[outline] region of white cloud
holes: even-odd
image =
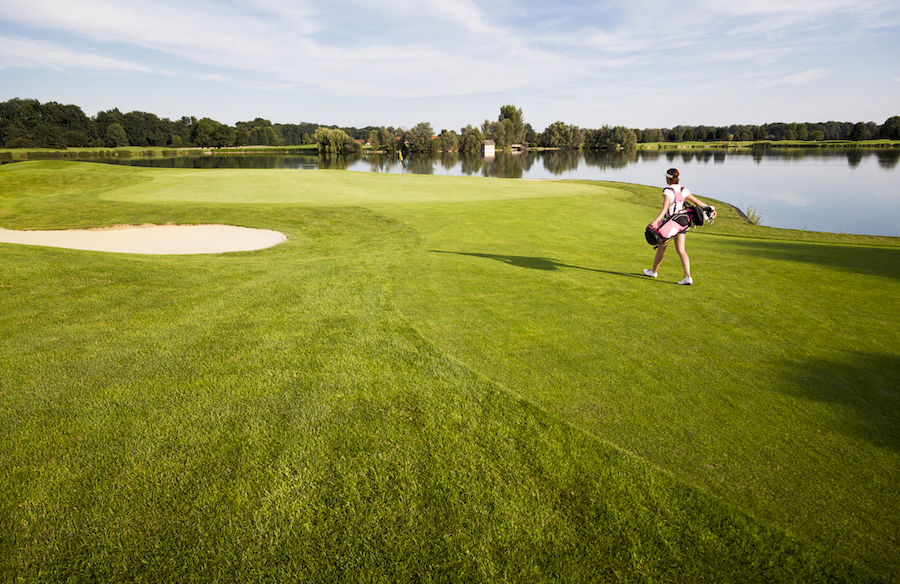
[[[99,70],[144,73],[154,72],[150,67],[132,62],[74,50],[68,47],[51,42],[11,37],[0,37],[0,66],[7,67],[47,67],[57,69]]]
[[[332,42],[321,12],[296,4],[266,0],[256,0],[237,12],[231,7],[210,11],[211,4],[122,2],[103,0],[83,0],[76,5],[45,0],[32,0],[13,11],[8,4],[0,5],[0,17],[34,27],[51,27],[100,42],[130,45],[166,54],[215,71],[230,70],[232,79],[243,75],[277,77],[270,81],[312,85],[328,92],[404,97],[440,93],[466,93],[485,90],[508,90],[532,82],[534,74],[558,64],[503,29],[485,23],[475,4],[467,0],[429,1],[422,6],[436,26],[441,22],[449,26],[448,34],[482,38],[477,45],[456,36],[451,43],[433,43],[436,33],[411,27],[408,2],[396,5],[395,12],[367,3],[357,3],[356,12],[385,24],[383,36],[362,35],[352,43]],[[398,20],[396,26],[388,26],[391,17]]]
[[[786,84],[791,85],[804,85],[814,80],[826,77],[831,72],[824,68],[817,68],[808,70],[781,78],[764,84],[765,86]]]
[[[469,95],[510,103],[527,99],[548,110],[547,117],[585,125],[578,117],[604,122],[647,117],[647,125],[691,123],[675,117],[694,110],[696,123],[735,123],[738,119],[703,119],[711,110],[698,104],[718,103],[762,124],[763,111],[777,111],[795,99],[813,99],[799,94],[826,76],[862,76],[861,69],[882,70],[876,82],[893,87],[892,55],[900,48],[890,24],[900,21],[896,0],[756,0],[744,3],[696,0],[569,1],[549,5],[541,0],[422,0],[411,5],[407,0],[335,0],[325,3],[308,0],[78,0],[0,0],[0,35],[7,34],[0,48],[0,68],[25,67],[51,67],[63,71],[96,70],[156,73],[174,70],[185,81],[205,80],[232,89],[229,100],[245,89],[261,92],[283,92],[285,102],[299,95],[376,99],[442,98]],[[750,98],[746,95],[761,87],[771,88]],[[841,104],[836,87],[828,99]],[[876,87],[860,77],[856,83]]]

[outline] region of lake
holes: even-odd
[[[407,156],[402,163],[402,173],[479,176],[505,178],[602,180],[663,186],[666,169],[674,167],[681,171],[681,183],[700,198],[708,197],[729,203],[746,212],[751,206],[761,218],[761,224],[773,227],[875,235],[900,236],[900,222],[892,216],[900,206],[900,148],[848,148],[744,149],[690,149],[623,152],[535,152],[523,154],[501,154],[491,159],[471,155]],[[246,155],[182,156],[175,158],[109,158],[101,161],[133,165],[206,168],[287,168],[302,169],[335,168],[361,172],[401,172],[400,157],[371,154],[328,158],[311,155]]]

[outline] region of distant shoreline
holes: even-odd
[[[62,149],[42,148],[0,148],[0,163],[37,159],[60,158],[65,159],[103,157],[172,157],[181,155],[248,154],[318,154],[316,144],[311,145],[269,146],[258,145],[233,147],[175,147],[167,146],[143,147],[133,146],[113,148],[101,147],[75,147]],[[900,140],[873,140],[851,141],[846,140],[810,141],[785,140],[781,141],[763,140],[759,141],[685,142],[660,142],[638,143],[635,150],[648,151],[668,150],[775,149],[871,149],[900,148]],[[533,147],[529,149],[534,152],[560,150],[556,148]],[[363,148],[361,154],[372,154],[380,152]]]

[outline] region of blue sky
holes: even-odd
[[[173,119],[185,116],[210,117],[227,125],[259,117],[282,123],[308,122],[363,127],[367,125],[405,127],[428,121],[438,131],[496,119],[501,105],[514,104],[538,132],[557,120],[589,129],[608,124],[641,128],[686,125],[757,124],[780,121],[883,121],[900,113],[900,8],[898,0],[640,0],[596,1],[496,0],[492,2],[457,0],[0,0],[0,102],[17,97],[79,105],[88,116],[116,107],[123,111],[144,111]]]

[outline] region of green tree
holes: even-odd
[[[149,113],[134,111],[123,115],[120,122],[125,129],[129,144],[133,146],[160,146],[164,145],[169,141],[162,128],[161,120],[156,115]]]
[[[644,143],[653,143],[660,142],[664,141],[662,130],[657,128],[648,128],[642,132]]]
[[[865,140],[869,138],[869,132],[866,124],[861,122],[856,124],[855,124],[848,134],[848,139],[854,141],[858,141]]]
[[[234,129],[226,125],[222,124],[215,129],[214,136],[214,140],[216,147],[229,147],[235,145],[236,133]]]
[[[539,136],[530,123],[525,123],[524,126],[525,131],[525,135],[524,139],[526,143],[533,144],[537,143]]]
[[[623,149],[631,151],[635,150],[638,140],[637,135],[635,131],[631,129],[623,127],[624,133],[624,140],[620,143]]]
[[[390,153],[395,152],[399,147],[399,141],[393,129],[385,128],[379,128],[379,141],[383,149]]]
[[[431,124],[426,122],[420,122],[406,133],[406,137],[409,150],[415,152],[430,152],[436,149],[436,145],[432,145],[434,134]]]
[[[322,126],[317,129],[314,135],[319,153],[338,154],[348,152],[357,152],[361,150],[361,145],[343,131],[343,130],[335,128],[333,129]]]
[[[786,125],[786,130],[784,136],[784,140],[794,140],[798,139],[797,134],[797,123],[791,123]]]
[[[32,130],[31,134],[35,146],[49,148],[64,149],[66,146],[63,131],[58,127],[52,126],[41,120]]]
[[[541,135],[540,142],[542,146],[555,148],[576,150],[581,148],[585,140],[585,134],[576,126],[572,125],[568,125],[561,121],[557,121],[548,126]]]
[[[318,151],[324,153],[328,153],[332,154],[336,153],[343,152],[344,132],[339,130],[334,130],[324,127],[319,127],[315,133],[315,137]]]
[[[480,151],[484,138],[480,130],[470,125],[468,125],[461,130],[459,141],[459,152],[469,152],[471,153]]]
[[[178,122],[173,125],[172,140],[172,144],[178,146],[183,146],[187,145],[191,142],[192,128],[193,124],[196,123],[196,118],[185,116]]]
[[[82,132],[74,131],[67,131],[63,137],[68,147],[82,147],[87,146],[88,142],[88,136]]]
[[[118,123],[124,127],[124,115],[116,108],[110,110],[98,112],[95,118],[95,127],[93,137],[98,144],[106,145],[108,127],[113,123]]]
[[[900,116],[894,116],[887,119],[883,125],[879,129],[879,135],[881,138],[895,140],[900,140]]]
[[[563,137],[566,131],[566,125],[560,120],[549,125],[540,135],[540,144],[545,147],[552,148],[559,148],[563,143],[564,138]]]
[[[459,146],[459,142],[458,137],[455,131],[442,130],[438,137],[440,145],[440,150],[443,152],[453,152],[458,150]]]
[[[6,146],[19,148],[23,147],[42,146],[36,142],[35,129],[41,122],[41,105],[39,101],[31,99],[21,99],[15,98],[0,105],[0,143]]]
[[[106,145],[109,147],[120,147],[129,145],[124,127],[117,122],[114,122],[107,127],[106,136]]]
[[[201,147],[212,147],[215,143],[215,133],[218,123],[208,118],[204,118],[192,126],[192,134],[191,138],[194,144]]]
[[[605,124],[602,128],[594,130],[588,130],[584,132],[584,137],[583,146],[589,149],[610,150],[615,150],[620,148],[631,150],[636,148],[637,140],[637,136],[634,130],[621,126],[611,127]]]
[[[499,122],[504,122],[508,120],[510,124],[504,124],[503,132],[503,136],[508,145],[517,144],[522,144],[525,140],[526,132],[523,114],[522,110],[512,105],[507,105],[500,108]]]
[[[41,119],[50,126],[58,128],[65,134],[67,132],[77,132],[87,136],[91,133],[92,129],[93,123],[84,113],[81,108],[75,105],[64,105],[54,102],[48,102],[40,106]]]
[[[397,148],[397,140],[393,133],[384,127],[371,129],[370,131],[368,140],[370,144],[374,149],[391,153]]]
[[[248,144],[253,145],[266,145],[265,139],[266,141],[264,126],[255,126],[248,132]]]
[[[270,126],[266,126],[263,131],[263,137],[265,145],[274,146],[280,145],[280,140],[274,127]]]
[[[491,139],[495,142],[495,147],[499,150],[503,150],[508,148],[514,143],[514,122],[508,119],[503,119],[493,122],[485,122],[487,130],[485,133],[486,138]]]

